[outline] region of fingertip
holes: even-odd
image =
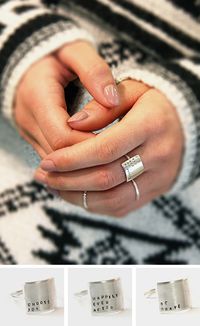
[[[54,162],[52,160],[48,159],[45,159],[41,161],[40,168],[44,170],[44,171],[51,172],[56,171],[56,166]]]
[[[81,122],[84,120],[86,120],[89,116],[86,110],[82,110],[76,113],[68,119],[68,123],[73,125],[74,123]]]

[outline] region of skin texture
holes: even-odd
[[[91,45],[85,42],[75,42],[60,48],[57,52],[42,59],[30,67],[26,74],[23,77],[16,92],[14,111],[16,123],[21,136],[31,144],[42,158],[48,153],[84,140],[94,136],[90,133],[85,133],[73,130],[67,123],[69,117],[67,110],[64,93],[64,89],[70,81],[78,77],[84,85],[97,101],[109,109],[113,108],[119,101],[116,85],[108,65],[104,61],[96,52]],[[114,93],[104,92],[106,87],[116,90]]]
[[[83,206],[82,199],[83,191],[88,190],[88,204],[90,212],[105,214],[118,217],[123,216],[147,203],[170,189],[176,178],[181,165],[184,145],[184,140],[181,126],[174,107],[158,90],[150,88],[143,83],[131,80],[123,81],[117,88],[107,64],[100,58],[92,47],[87,42],[77,42],[64,46],[55,53],[46,57],[35,64],[27,71],[18,87],[16,94],[14,114],[19,131],[23,138],[29,142],[39,154],[43,160],[35,175],[35,179],[56,191],[63,199],[76,205]],[[85,118],[78,121],[69,120],[64,94],[64,87],[77,76],[94,98],[83,110]],[[127,183],[121,163],[125,161],[125,154],[132,155],[140,154],[146,171],[136,179],[141,195],[141,199],[135,202],[135,191],[131,182]],[[120,122],[98,135],[94,135],[91,130],[102,128],[122,115]],[[110,85],[115,88],[111,92],[104,88]]]
[[[126,114],[120,122],[92,138],[72,146],[55,151],[46,157],[42,162],[40,168],[36,171],[35,178],[49,187],[57,190],[62,198],[76,205],[82,206],[82,195],[84,190],[88,190],[88,204],[90,212],[105,214],[118,217],[124,216],[130,212],[142,206],[170,189],[176,179],[182,160],[184,140],[180,123],[174,108],[164,95],[155,89],[149,88],[144,84],[133,81],[124,81],[118,86],[122,104],[110,111],[93,101],[83,109],[88,111],[90,118],[76,123],[73,128],[84,130],[88,130],[91,122],[97,127],[102,127],[101,120],[108,123],[122,114]],[[135,201],[135,191],[131,182],[127,183],[121,163],[125,161],[125,154],[132,156],[140,154],[146,171],[136,179],[141,195],[140,201]]]

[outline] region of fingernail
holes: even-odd
[[[49,192],[53,195],[57,197],[59,197],[59,191],[56,190],[51,188],[47,188],[48,192]]]
[[[41,163],[40,167],[44,170],[47,171],[55,171],[56,169],[56,167],[53,161],[49,160],[43,160]]]
[[[36,173],[34,176],[35,180],[40,183],[45,184],[46,183],[45,180],[45,174],[41,173]]]
[[[107,86],[104,89],[104,94],[108,102],[114,106],[120,105],[119,104],[120,102],[117,87],[112,84]]]
[[[79,111],[81,112],[78,112],[71,117],[70,118],[68,121],[69,122],[76,122],[81,121],[87,118],[89,117],[87,116],[89,116],[87,112],[83,110]]]

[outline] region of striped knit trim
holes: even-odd
[[[186,58],[182,58],[184,59],[180,59],[177,63],[185,69],[186,69],[191,72],[200,80],[200,57],[199,60],[198,64],[197,64],[194,62]]]
[[[200,40],[196,40],[198,39],[188,35],[179,28],[174,27],[159,16],[157,16],[151,12],[142,7],[142,2],[139,7],[137,4],[136,4],[127,0],[121,0],[119,4],[118,0],[113,0],[118,6],[125,10],[131,15],[135,16],[145,23],[147,23],[156,28],[161,32],[162,32],[172,39],[179,43],[183,46],[187,46],[189,49],[193,49],[197,53],[199,53],[200,44]]]
[[[194,118],[194,122],[196,126],[197,133],[196,154],[195,163],[191,172],[191,178],[190,182],[194,181],[200,174],[200,119],[200,94],[199,90],[200,84],[200,80],[193,72],[183,68],[178,62],[169,62],[167,63],[163,63],[163,67],[175,74],[178,78],[182,80],[182,83],[186,85],[183,87],[182,91],[186,98],[192,111]],[[175,79],[174,84],[176,81]]]
[[[50,13],[50,11],[49,10],[45,10],[42,8],[36,8],[38,9],[31,10],[28,12],[22,15],[19,15],[11,11],[9,12],[3,12],[2,10],[1,14],[0,22],[6,25],[6,33],[5,33],[0,36],[0,44],[3,45],[3,42],[7,40],[9,36],[13,34],[14,31],[20,26],[28,21],[34,17],[41,15],[41,14]],[[0,9],[1,11],[2,9],[0,7]]]
[[[1,23],[0,24],[0,35],[5,27],[5,25]]]
[[[26,4],[19,6],[15,8],[14,7],[14,12],[18,14],[21,14],[27,12],[27,11],[35,9],[37,7],[34,5],[29,4],[31,5],[24,5]]]
[[[170,1],[164,0],[147,0],[149,1],[134,0],[134,3],[134,4],[143,9],[154,15],[155,15],[156,19],[160,18],[172,27],[182,32],[192,38],[198,40],[200,40],[200,33],[196,32],[199,30],[199,22],[194,20],[188,13],[188,12],[183,11],[183,9],[178,7],[174,5],[174,0]],[[128,1],[126,2],[133,3],[133,1],[131,0],[127,0]],[[189,3],[191,1],[185,0]]]
[[[27,0],[25,1],[11,1],[4,5],[0,5],[1,14],[0,17],[0,22],[4,22],[8,27],[8,30],[14,30],[27,21],[35,16],[37,16],[39,12],[44,13],[42,14],[49,13],[54,13],[49,9],[41,4],[40,1],[34,0]],[[19,9],[26,5],[31,6],[31,5],[35,7],[32,9],[30,9],[26,12],[22,13],[18,13],[15,11],[21,10]]]
[[[115,5],[108,0],[100,0],[98,1],[107,6],[112,10],[114,15],[118,14],[125,18],[125,19],[131,23],[140,30],[141,34],[143,32],[147,34],[146,42],[148,42],[148,39],[153,37],[155,38],[154,43],[154,48],[156,45],[155,41],[157,38],[157,42],[159,42],[161,47],[167,46],[172,49],[179,51],[183,55],[190,56],[195,55],[198,51],[200,45],[195,44],[199,42],[192,42],[192,39],[185,38],[188,42],[193,43],[193,48],[191,45],[187,47],[187,43],[182,41],[180,33],[173,29],[169,34],[169,27],[167,30],[161,27],[165,24],[159,20],[158,16],[156,19],[152,18],[152,15],[139,8],[131,3],[125,2],[123,0],[119,2],[115,0]],[[132,33],[132,29],[129,29],[130,36]]]
[[[192,112],[187,100],[177,87],[169,81],[163,77],[145,69],[136,69],[138,68],[127,71],[114,71],[117,81],[121,81],[127,79],[132,79],[136,80],[141,81],[149,85],[158,89],[167,96],[167,97],[175,107],[182,125],[183,130],[185,138],[185,150],[181,170],[174,185],[168,194],[172,195],[184,188],[190,181],[193,168],[195,164],[197,143],[197,133],[196,126]]]
[[[96,20],[101,19],[106,25],[111,27],[123,37],[123,36],[136,43],[137,43],[140,48],[145,49],[148,55],[152,56],[158,60],[178,58],[182,57],[186,53],[184,53],[183,49],[175,47],[175,40],[172,45],[172,43],[167,43],[164,37],[156,33],[152,30],[148,30],[144,21],[142,21],[139,23],[133,20],[133,15],[128,14],[128,16],[123,13],[120,9],[113,5],[107,0],[94,0],[95,4],[86,0],[73,0],[74,5],[77,5],[80,9],[84,11],[84,16],[88,12],[92,12],[95,16]],[[184,50],[186,50],[190,52],[189,48]],[[158,33],[160,32],[157,30]]]
[[[24,74],[30,66],[43,57],[54,51],[64,45],[80,39],[88,41],[94,43],[93,38],[86,31],[79,28],[69,23],[64,26],[62,23],[57,23],[44,28],[35,33],[34,32],[34,37],[27,38],[23,45],[25,55],[20,57],[21,52],[17,52],[22,49],[16,48],[7,64],[5,71],[7,75],[3,75],[2,79],[4,82],[1,103],[2,111],[4,115],[12,124],[14,123],[13,110],[13,106],[15,93],[17,86]],[[10,69],[13,65],[14,62],[18,62],[14,69]],[[7,80],[6,76],[10,78]],[[41,39],[41,34],[43,36]]]
[[[75,27],[72,23],[63,21],[60,21],[56,23],[53,23],[42,28],[42,30],[34,32],[30,37],[26,38],[24,42],[23,42],[18,46],[14,52],[11,52],[11,55],[6,63],[5,67],[3,70],[3,72],[1,80],[2,87],[0,89],[0,98],[5,95],[4,94],[4,85],[6,85],[9,78],[15,68],[19,63],[21,60],[34,46],[43,41],[47,38],[57,33],[58,32],[74,28]]]
[[[200,4],[198,0],[189,0],[191,1],[185,0],[167,0],[171,2],[172,2],[173,5],[177,6],[187,13],[188,15],[188,12],[190,16],[194,18],[198,21],[198,20],[200,16]]]
[[[19,45],[26,41],[27,38],[31,36],[34,32],[38,31],[42,32],[42,28],[46,27],[54,23],[56,23],[60,21],[72,21],[68,19],[63,17],[63,16],[51,14],[42,14],[29,20],[24,24],[20,25],[3,45],[3,47],[0,52],[0,60],[1,64],[0,69],[0,73],[1,75],[3,71],[8,62],[9,58],[15,50]]]

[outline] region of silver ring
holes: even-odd
[[[148,299],[153,299],[151,298],[155,299],[156,297],[156,289],[152,289],[144,293],[145,298]]]
[[[157,290],[153,289],[145,293],[145,296],[147,299],[156,298],[156,293],[157,295],[160,313],[168,313],[185,311],[191,309],[191,300],[188,281],[187,279],[181,279],[179,280],[165,282],[161,282],[157,283]]]
[[[23,295],[23,290],[20,290],[16,291],[10,294],[12,298],[16,299],[20,299]]]
[[[85,296],[89,296],[91,308],[92,315],[99,315],[110,314],[120,312],[124,310],[124,303],[122,286],[120,278],[114,278],[112,279],[93,282],[89,282],[88,289],[79,292],[74,294],[77,299],[84,299]]]
[[[87,191],[84,191],[83,194],[83,207],[86,209],[88,209],[87,196]]]
[[[122,167],[124,171],[126,176],[126,180],[127,182],[131,181],[140,175],[144,172],[144,166],[140,156],[138,155],[132,156],[134,157],[130,157],[127,155],[125,155],[127,159],[126,161],[121,164]]]
[[[87,294],[88,296],[88,290],[83,290],[74,294],[76,296],[74,297],[81,298],[82,298],[86,296]]]
[[[53,278],[49,278],[49,279],[39,281],[27,282],[24,285],[24,289],[11,293],[12,298],[16,300],[23,298],[25,301],[26,313],[29,314],[45,313],[54,311],[56,308],[56,296],[55,283]]]
[[[120,278],[116,278],[114,279],[106,280],[102,281],[92,282],[89,283],[89,289],[91,305],[91,311],[93,315],[97,315],[110,313],[114,313],[119,312],[124,310],[124,304],[121,280]]]
[[[131,180],[135,189],[136,199],[136,201],[140,200],[140,193],[139,188],[135,180]],[[124,156],[129,160],[131,158],[127,155]]]
[[[140,200],[140,192],[137,184],[135,180],[132,180],[133,185],[135,189],[136,197],[136,201]]]

